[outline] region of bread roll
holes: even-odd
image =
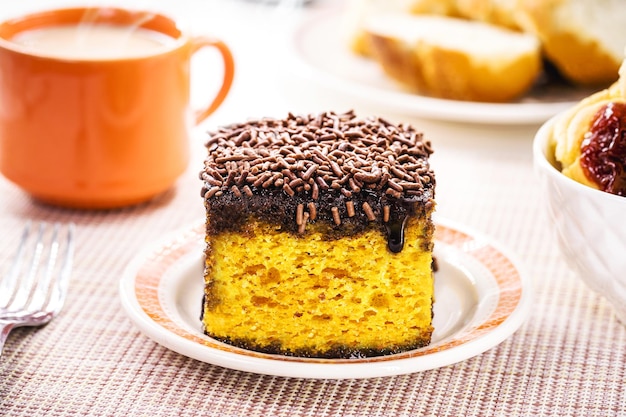
[[[617,80],[617,73],[623,58],[626,44],[626,1],[618,0],[519,0],[518,20],[525,31],[536,34],[542,42],[546,57],[554,64],[564,77],[575,83],[583,85],[607,85]]]
[[[364,22],[364,26],[372,56],[377,60],[388,75],[407,87],[422,94],[449,99],[491,102],[503,102],[512,100],[529,90],[542,68],[540,45],[535,36],[512,31],[481,22],[463,20],[449,17],[388,13],[372,16]]]
[[[521,27],[519,21],[519,12],[518,0],[453,0],[456,4],[456,12],[458,16],[472,20],[477,20],[520,31]]]
[[[411,0],[409,7],[410,12],[414,14],[426,14],[455,17],[458,17],[458,10],[456,2],[458,0]]]
[[[366,57],[370,56],[369,46],[366,39],[366,35],[363,26],[363,22],[371,16],[383,13],[393,12],[404,13],[412,13],[412,8],[415,0],[348,0],[346,7],[345,17],[343,25],[349,48],[358,55]],[[438,2],[441,0],[426,0],[430,2]],[[444,0],[447,1],[455,1],[453,0]]]

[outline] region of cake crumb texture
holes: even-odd
[[[211,285],[207,286],[204,320],[214,338],[265,352],[302,356],[370,356],[372,352],[393,353],[428,345],[431,335],[433,286],[431,252],[423,250],[423,244],[432,238],[432,226],[414,219],[408,224],[405,248],[396,255],[385,250],[386,237],[377,230],[371,229],[354,238],[337,241],[325,240],[320,233],[311,233],[306,239],[282,234],[270,225],[251,222],[245,233],[225,233],[212,240],[212,250],[221,256],[208,257]]]

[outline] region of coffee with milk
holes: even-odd
[[[127,26],[104,24],[80,24],[76,25],[63,25],[44,27],[20,32],[10,40],[27,48],[32,53],[64,59],[99,60],[104,59],[121,59],[153,55],[163,48],[174,43],[175,39],[162,33],[134,26]]]

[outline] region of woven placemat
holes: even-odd
[[[60,209],[37,204],[8,182],[0,178],[0,266],[7,266],[25,219],[71,222],[77,223],[76,259],[68,301],[61,315],[46,327],[16,329],[10,336],[0,360],[0,416],[45,416],[409,416],[626,416],[626,328],[618,323],[607,301],[588,290],[560,258],[550,226],[543,212],[542,198],[532,171],[529,141],[512,141],[505,146],[495,141],[485,143],[487,151],[478,153],[455,142],[438,142],[433,162],[438,172],[438,215],[461,222],[496,239],[516,254],[535,284],[532,313],[520,330],[501,344],[474,358],[441,369],[393,377],[353,380],[311,380],[258,375],[221,368],[184,357],[165,348],[142,335],[121,309],[117,284],[126,265],[143,247],[166,234],[202,220],[204,213],[197,174],[203,149],[195,144],[192,165],[173,190],[143,206],[108,212],[86,212]]]

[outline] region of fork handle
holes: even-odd
[[[0,356],[2,353],[2,351],[9,334],[13,328],[15,323],[0,321]]]

